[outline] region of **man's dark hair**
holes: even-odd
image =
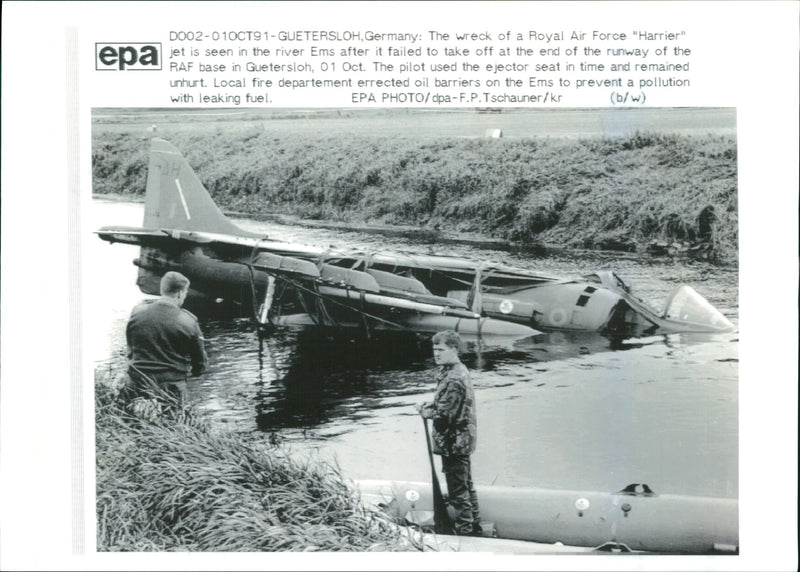
[[[458,333],[452,330],[446,330],[437,333],[433,336],[432,341],[433,344],[437,344],[441,343],[458,350],[460,349],[460,337]]]
[[[190,282],[189,279],[180,273],[173,271],[168,271],[162,278],[160,284],[160,291],[161,295],[170,296],[174,296],[189,286]]]

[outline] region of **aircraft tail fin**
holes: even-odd
[[[143,227],[155,229],[172,229],[209,232],[242,236],[253,236],[254,234],[241,229],[229,220],[217,206],[193,170],[177,148],[165,140],[154,137],[151,142],[151,146],[147,181]]]

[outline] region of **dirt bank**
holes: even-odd
[[[281,215],[333,224],[368,225],[415,230],[432,236],[457,237],[464,234],[517,248],[559,247],[699,257],[723,265],[738,263],[737,155],[735,138],[730,135],[696,135],[640,133],[625,136],[576,139],[540,138],[388,137],[282,131],[279,137],[265,125],[243,129],[161,129],[158,133],[179,148],[222,208],[257,218]],[[93,192],[141,196],[145,188],[148,142],[142,135],[96,125],[93,136]]]

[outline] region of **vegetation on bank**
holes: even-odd
[[[245,130],[210,131],[200,134],[182,130],[161,134],[179,148],[221,208],[256,216],[276,213],[359,224],[408,225],[451,232],[468,232],[518,243],[656,253],[671,246],[691,250],[716,263],[736,264],[738,256],[737,154],[734,136],[637,133],[631,136],[576,139],[524,138],[408,138],[350,135],[277,135],[256,127]],[[140,136],[96,127],[93,139],[94,193],[144,194],[149,146]]]
[[[169,414],[151,415],[147,402],[138,402],[136,407],[121,406],[107,380],[100,379],[95,383],[96,433],[97,548],[101,551],[379,551],[417,550],[414,543],[402,538],[399,529],[387,520],[363,507],[356,493],[345,482],[336,469],[320,461],[297,462],[281,447],[256,442],[256,438],[233,434],[210,427],[202,417]]]

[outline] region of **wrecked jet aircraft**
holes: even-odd
[[[261,324],[358,328],[365,332],[400,331],[428,334],[450,328],[466,335],[517,337],[536,335],[541,330],[595,331],[614,335],[631,336],[680,332],[726,332],[735,328],[723,315],[689,285],[678,286],[669,297],[663,313],[658,314],[632,294],[629,287],[610,270],[575,278],[558,278],[510,266],[445,256],[367,252],[340,252],[279,241],[239,228],[222,213],[181,153],[166,140],[155,138],[151,143],[143,223],[141,227],[104,227],[96,232],[102,240],[140,246],[137,284],[143,293],[158,295],[160,277],[169,270],[180,271],[192,281],[187,308],[199,303],[244,316],[255,316]]]

